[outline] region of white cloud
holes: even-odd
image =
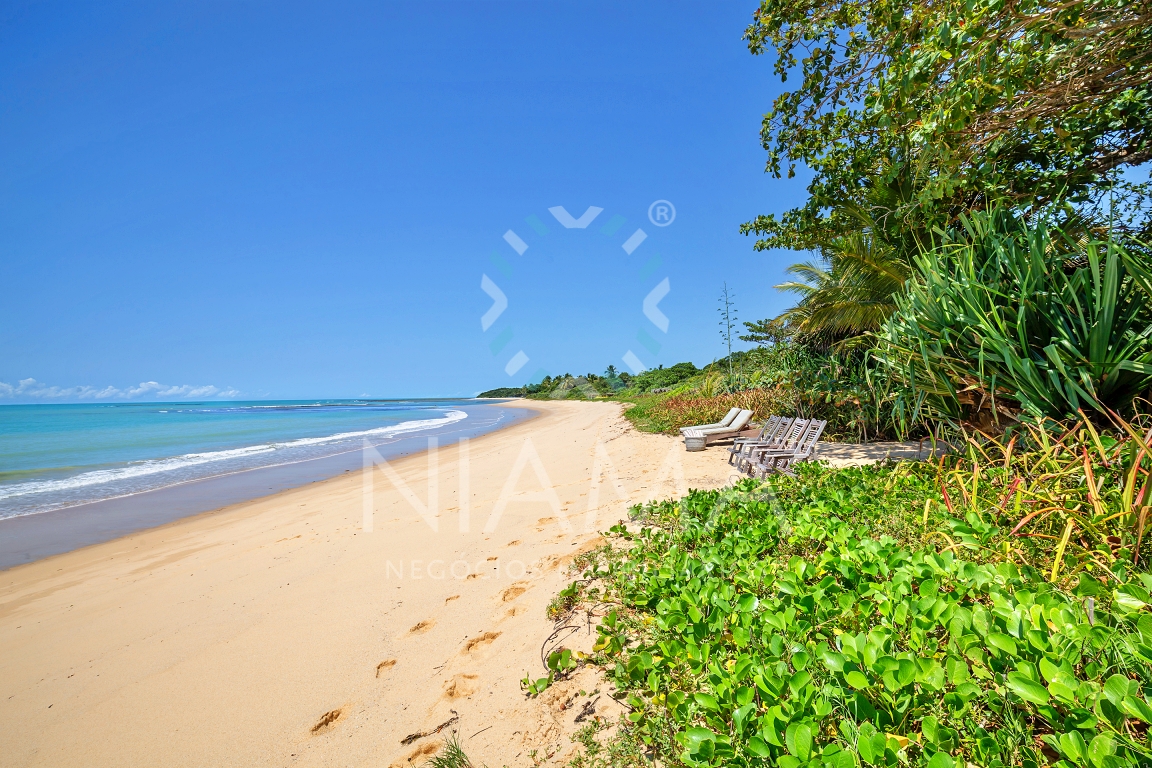
[[[32,378],[19,380],[16,385],[0,382],[0,399],[45,400],[87,400],[174,399],[215,397],[220,398],[234,398],[241,392],[231,387],[219,388],[213,385],[167,385],[153,381],[143,382],[138,385],[121,388],[110,386],[99,388],[85,385],[69,387],[62,387],[44,384]]]

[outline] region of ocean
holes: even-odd
[[[365,441],[379,450],[410,436],[473,434],[493,429],[514,418],[509,409],[470,400],[311,400],[307,401],[17,405],[0,406],[0,519],[30,515],[133,496],[187,483],[271,467],[280,467],[360,451]]]

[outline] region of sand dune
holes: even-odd
[[[541,676],[540,646],[553,630],[544,608],[570,577],[566,568],[576,554],[596,545],[597,533],[623,517],[629,503],[724,484],[730,475],[721,450],[690,454],[672,437],[637,434],[627,426],[616,403],[521,403],[541,413],[526,423],[470,441],[465,453],[455,447],[403,459],[372,471],[371,515],[365,515],[366,480],[359,472],[182,521],[0,573],[0,720],[3,731],[1,766],[235,766],[272,765],[409,766],[424,761],[454,729],[477,764],[517,766],[566,755],[577,712],[570,693],[583,679],[533,700],[523,696],[518,682],[526,673]],[[593,708],[615,719],[619,706],[602,695]]]

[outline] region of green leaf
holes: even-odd
[[[947,680],[954,685],[967,681],[970,676],[968,665],[962,658],[950,657],[946,660]]]
[[[1018,672],[1010,672],[1007,677],[1007,686],[1015,693],[1023,699],[1037,705],[1043,705],[1048,703],[1050,696],[1049,691],[1038,683]]]
[[[856,762],[853,754],[849,751],[843,750],[830,756],[825,753],[822,758],[824,765],[830,768],[856,768]]]
[[[806,762],[811,754],[812,742],[812,732],[809,725],[802,723],[793,723],[788,728],[785,735],[786,746],[789,752],[800,760]]]
[[[676,737],[688,751],[692,755],[700,754],[707,748],[710,757],[715,742],[716,734],[708,729],[700,727],[690,727]],[[710,749],[705,745],[712,745]]]
[[[1076,700],[1076,689],[1071,687],[1065,683],[1063,679],[1058,678],[1049,683],[1048,690],[1058,699],[1067,703],[1074,703]]]
[[[875,764],[877,760],[877,756],[873,750],[873,743],[870,737],[862,729],[857,738],[857,752],[865,763],[870,764]],[[883,752],[878,756],[882,758]]]
[[[829,651],[825,651],[821,654],[821,658],[826,667],[833,672],[838,672],[842,671],[846,662],[845,657],[841,654]]]
[[[1060,672],[1060,668],[1045,657],[1042,657],[1039,662],[1039,669],[1044,678],[1050,682],[1056,679]]]
[[[771,752],[770,748],[762,739],[757,736],[751,736],[748,740],[745,746],[748,752],[758,757],[767,758],[771,756]]]
[[[1074,592],[1079,597],[1097,596],[1104,593],[1104,589],[1103,585],[1089,574],[1082,572],[1079,576],[1079,582]]]
[[[1121,709],[1128,714],[1141,720],[1146,723],[1152,724],[1152,708],[1142,699],[1135,697],[1126,697],[1121,704]]]
[[[928,762],[928,768],[954,768],[954,762],[951,756],[944,752],[936,752]]]
[[[937,739],[938,719],[934,716],[928,716],[923,719],[921,723],[921,731],[927,741],[931,743],[936,743]]]
[[[994,632],[990,632],[987,637],[988,645],[1004,652],[1012,656],[1017,655],[1017,648],[1014,639],[1010,636],[1005,634]]]
[[[695,693],[693,697],[696,703],[708,710],[715,711],[719,711],[719,704],[716,698],[710,694],[702,693]]]
[[[862,690],[867,689],[870,685],[869,679],[865,675],[858,671],[850,671],[845,676],[846,682],[852,687],[858,690]]]
[[[1087,748],[1083,739],[1078,732],[1074,731],[1060,735],[1058,741],[1060,751],[1074,762],[1081,763],[1085,760],[1086,756]]]
[[[1114,753],[1114,747],[1111,735],[1104,733],[1100,733],[1093,739],[1088,748],[1088,757],[1092,764],[1097,768],[1104,768],[1105,763],[1105,759]]]
[[[895,678],[900,687],[904,687],[910,684],[914,681],[917,670],[915,663],[908,659],[900,659],[899,666],[895,673]]]
[[[806,671],[799,671],[793,675],[789,681],[789,687],[794,695],[799,694],[800,690],[811,682],[812,676]]]
[[[1119,590],[1114,590],[1114,599],[1116,603],[1130,610],[1136,611],[1146,607],[1147,603],[1127,591]]]
[[[1128,696],[1129,688],[1129,678],[1119,674],[1113,674],[1106,682],[1103,689],[1103,692],[1107,699],[1115,706],[1119,708],[1124,698]]]

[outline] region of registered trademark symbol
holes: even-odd
[[[648,211],[648,218],[653,225],[660,227],[664,227],[672,224],[676,216],[676,210],[673,204],[666,200],[657,200],[650,205]]]

